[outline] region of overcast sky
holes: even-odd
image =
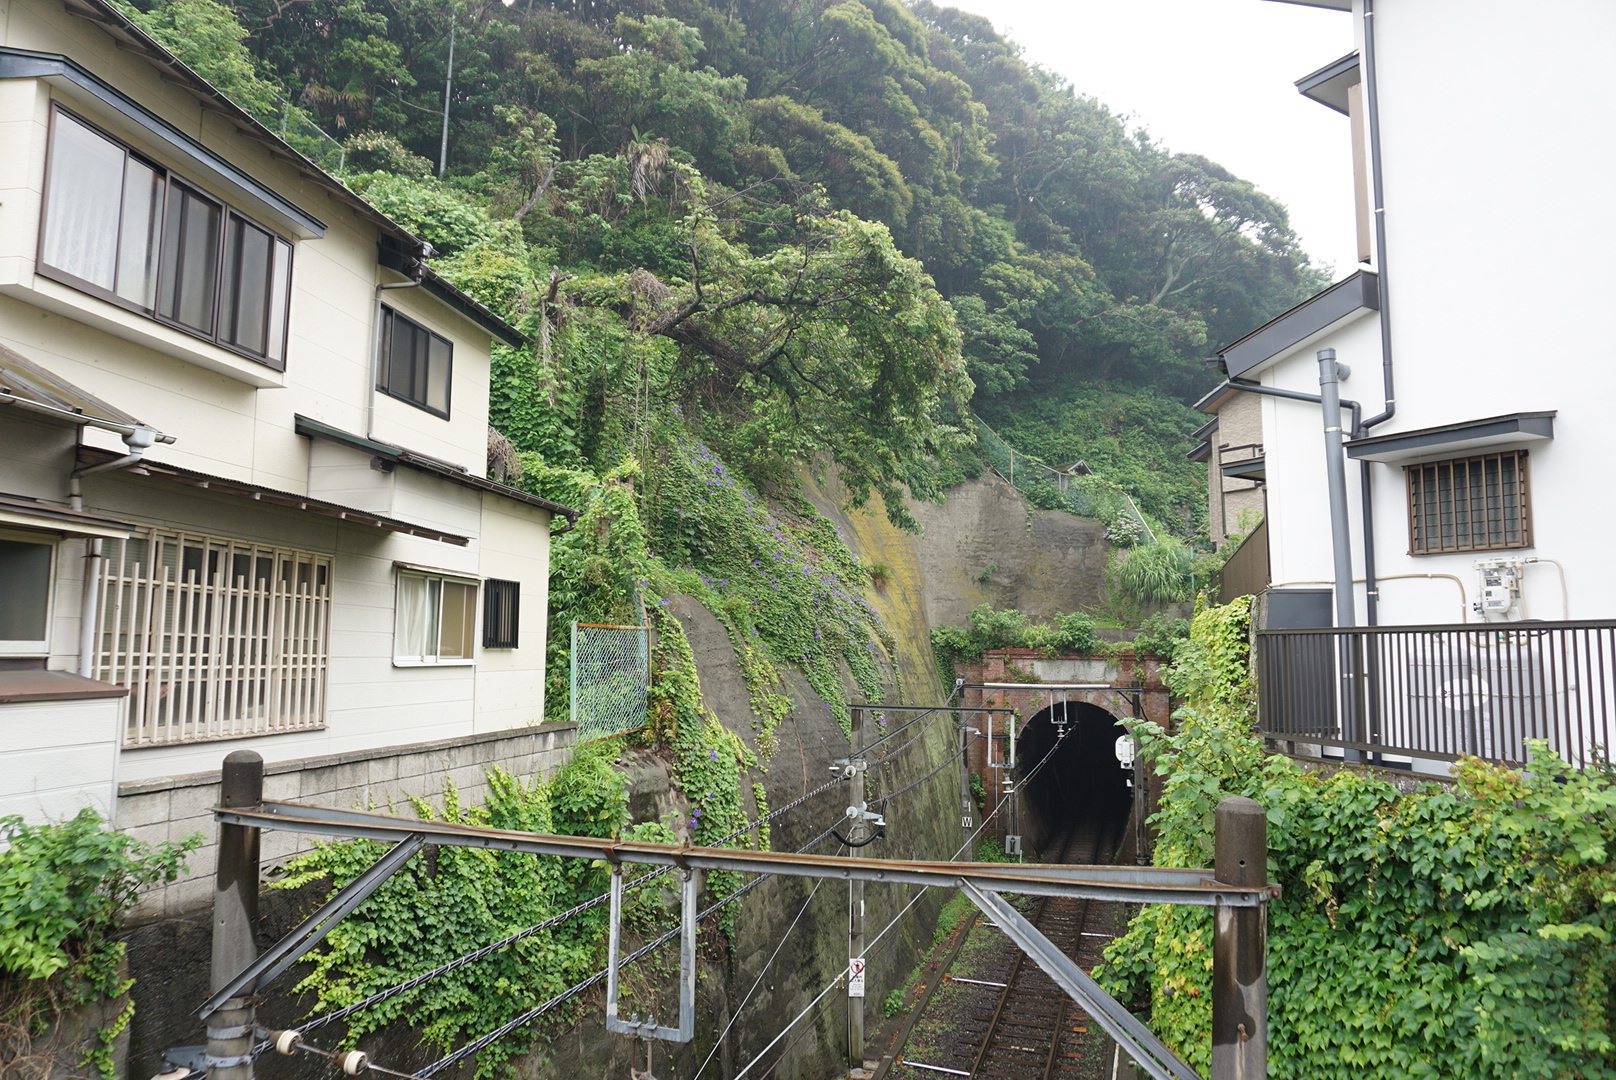
[[[1356,261],[1351,194],[1351,160],[1347,118],[1297,94],[1294,80],[1353,50],[1351,14],[1263,0],[937,0],[991,19],[1000,31],[1023,47],[1026,58],[1066,76],[1080,93],[1095,96],[1171,150],[1200,153],[1253,183],[1288,206],[1292,223],[1315,264],[1332,264],[1340,278]]]

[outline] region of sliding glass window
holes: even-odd
[[[40,273],[182,329],[278,369],[283,370],[292,245],[218,200],[149,162],[60,107],[53,112],[39,265]]]
[[[452,372],[452,343],[389,307],[382,306],[377,389],[441,417],[448,418],[450,405],[450,384]]]

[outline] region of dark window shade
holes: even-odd
[[[497,579],[487,579],[484,584],[483,648],[515,649],[519,643],[519,608],[520,582]]]
[[[452,346],[450,342],[390,308],[383,307],[382,312],[378,389],[444,418],[449,417],[452,367]]]
[[[1405,467],[1409,495],[1411,553],[1455,552],[1528,547],[1532,542],[1531,537],[1527,451],[1520,450],[1475,457],[1423,463]]]

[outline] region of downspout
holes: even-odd
[[[89,538],[87,544],[82,581],[78,659],[76,674],[86,678],[93,677],[103,551],[101,538]],[[125,468],[140,461],[145,451],[158,441],[173,443],[174,437],[162,435],[153,429],[138,425],[121,436],[130,452],[122,457],[97,465],[77,469],[69,475],[69,503],[72,510],[81,512],[83,508],[81,478],[87,475]]]
[[[1361,438],[1373,427],[1392,418],[1396,412],[1387,264],[1384,191],[1378,101],[1377,61],[1374,24],[1374,0],[1363,0],[1363,42],[1361,63],[1368,131],[1373,204],[1372,210],[1379,295],[1378,321],[1381,340],[1384,410],[1354,426],[1353,438]],[[1378,585],[1375,560],[1372,500],[1372,462],[1360,460],[1364,565],[1366,590],[1366,626],[1378,626]]]
[[[1350,373],[1345,366],[1337,363],[1335,349],[1325,348],[1317,351],[1324,427],[1324,439],[1335,586],[1336,626],[1345,628],[1356,624],[1352,592],[1352,574],[1342,429],[1340,411],[1339,382]]]
[[[1317,350],[1319,371],[1334,577],[1335,622],[1337,629],[1355,626],[1347,493],[1338,383],[1349,375],[1349,369],[1338,363],[1333,347]],[[1350,741],[1361,741],[1363,733],[1358,722],[1357,673],[1360,667],[1355,661],[1356,640],[1348,636],[1338,634],[1337,641],[1341,712],[1341,734]],[[1361,754],[1348,750],[1348,760],[1360,760]]]

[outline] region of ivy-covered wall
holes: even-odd
[[[1270,1075],[1280,1080],[1386,1077],[1587,1080],[1616,1076],[1616,1002],[1616,777],[1607,769],[1575,773],[1540,745],[1525,774],[1464,760],[1452,788],[1431,784],[1408,793],[1364,771],[1308,772],[1265,750],[1253,731],[1253,690],[1247,646],[1247,599],[1198,613],[1169,680],[1184,701],[1173,735],[1157,729],[1145,737],[1142,753],[1164,780],[1155,857],[1157,865],[1210,866],[1213,808],[1226,795],[1250,796],[1268,809],[1269,877],[1283,886],[1283,897],[1269,906]],[[1122,1000],[1148,1010],[1151,1027],[1200,1070],[1210,1063],[1211,914],[1203,909],[1151,906],[1108,949],[1101,981]]]

